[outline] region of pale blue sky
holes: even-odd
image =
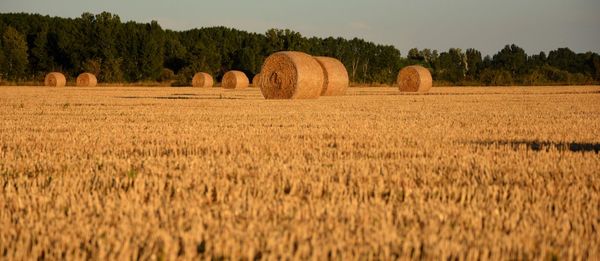
[[[189,0],[169,1],[147,0],[0,0],[0,12],[25,12],[64,17],[78,17],[84,12],[98,13],[104,11],[118,14],[122,21],[134,20],[141,22],[156,20],[165,28],[178,30],[221,25],[249,31],[262,33],[271,28],[288,28],[299,32],[306,36],[329,36],[350,38],[357,37],[378,43],[395,45],[405,55],[411,47],[436,49],[442,51],[451,47],[466,48],[473,47],[487,54],[494,54],[506,44],[515,43],[531,54],[567,46],[577,52],[591,51],[600,52],[600,0],[395,0],[301,0],[247,0],[207,1]]]

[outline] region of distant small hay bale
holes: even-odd
[[[261,73],[257,74],[253,77],[252,81],[252,85],[255,87],[260,87],[260,74]]]
[[[433,83],[431,74],[428,69],[421,66],[416,65],[414,66],[408,66],[403,68],[399,73],[397,78],[397,82],[399,86],[400,91],[405,92],[428,92],[432,87],[432,83]]]
[[[97,86],[97,79],[95,75],[90,73],[83,73],[79,75],[76,80],[76,86],[81,87],[93,87]]]
[[[243,72],[239,71],[230,71],[224,74],[222,81],[222,87],[228,89],[244,89],[248,87],[249,85],[249,80],[247,76]]]
[[[214,83],[213,77],[209,74],[204,72],[198,72],[193,76],[192,81],[192,85],[193,87],[197,87],[208,88],[213,87]]]
[[[349,79],[347,71],[344,65],[338,60],[334,58],[328,57],[314,57],[320,65],[323,71],[324,77],[324,81],[323,88],[321,92],[321,96],[335,96],[344,95],[349,85]]]
[[[56,87],[64,87],[66,84],[66,78],[62,73],[58,72],[52,72],[48,74],[47,74],[45,78],[44,84],[45,86]]]
[[[261,92],[266,99],[315,99],[319,97],[323,88],[324,78],[323,70],[315,58],[305,53],[288,51],[274,53],[265,60],[261,71],[260,84]]]

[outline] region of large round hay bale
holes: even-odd
[[[421,66],[416,65],[414,66],[409,66],[405,67],[399,72],[397,80],[399,87],[400,91],[405,92],[428,92],[431,88],[433,83],[431,74],[429,70]]]
[[[198,72],[193,76],[192,81],[192,86],[195,87],[201,87],[206,88],[213,87],[214,83],[213,77],[209,74],[204,72]]]
[[[347,71],[344,65],[337,59],[329,57],[314,57],[320,65],[323,71],[324,77],[324,81],[323,88],[321,92],[321,96],[333,96],[344,95],[349,85],[349,79]]]
[[[260,74],[261,73],[257,74],[253,77],[252,81],[252,85],[255,87],[260,87]]]
[[[95,75],[90,73],[83,73],[79,75],[76,80],[76,86],[81,87],[93,87],[97,86],[97,79]]]
[[[268,57],[265,61],[262,67],[260,81],[261,83],[260,88],[263,95],[266,99],[314,99],[319,97],[323,87],[324,77],[322,69],[318,62],[311,56],[301,52],[285,51],[275,53]]]
[[[56,87],[64,87],[66,84],[66,78],[62,73],[58,72],[52,72],[48,74],[47,74],[45,78],[44,84],[45,86]]]
[[[248,87],[249,85],[249,80],[247,76],[243,72],[239,71],[230,71],[226,73],[225,74],[222,79],[222,87],[228,89],[244,89]]]

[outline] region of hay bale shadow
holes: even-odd
[[[547,152],[553,149],[560,151],[577,152],[585,153],[588,152],[600,153],[600,143],[590,143],[572,142],[568,143],[564,142],[540,141],[516,140],[484,140],[482,141],[475,141],[469,143],[481,146],[508,146],[515,150],[525,147],[529,150],[533,151],[538,152],[546,151]]]

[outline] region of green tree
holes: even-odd
[[[284,46],[285,50],[296,51],[306,51],[308,50],[307,46],[307,42],[302,36],[300,33],[292,31],[293,30],[285,29],[287,30],[283,30],[283,34],[282,36],[284,40]]]
[[[580,73],[593,79],[595,76],[596,70],[594,64],[594,57],[598,55],[592,52],[584,52],[586,53],[581,53],[577,54],[579,61],[579,66],[575,72],[573,73]]]
[[[103,61],[102,61],[100,78],[105,82],[122,82],[124,79],[124,74],[122,68],[122,64],[123,60],[120,58],[112,58],[114,59],[110,59]]]
[[[481,54],[478,50],[471,48],[467,49],[465,54],[466,56],[467,71],[466,74],[468,79],[471,80],[478,80],[479,78],[483,63],[482,55]]]
[[[207,72],[213,74],[217,73],[222,75],[231,68],[222,68],[222,60],[219,54],[218,48],[215,43],[210,41],[204,42],[198,41],[194,46],[188,53],[187,61],[190,61],[189,66],[194,72],[194,73],[200,71]]]
[[[97,77],[101,75],[101,73],[102,61],[98,58],[94,59],[89,59],[82,63],[81,70],[81,72],[86,72],[91,73],[97,76]]]
[[[595,78],[596,80],[600,80],[600,56],[597,54],[595,54],[593,58],[593,64],[595,72]]]
[[[96,42],[95,44],[98,55],[102,60],[113,60],[117,58],[117,45],[116,45],[118,33],[118,29],[121,24],[119,16],[107,12],[103,12],[95,16],[94,25],[94,31],[93,38]]]
[[[514,82],[511,73],[505,70],[501,69],[486,69],[482,71],[481,76],[481,82],[489,86],[508,86],[513,85]]]
[[[276,29],[270,29],[265,33],[266,41],[266,51],[269,53],[285,50],[285,39],[283,39],[282,34],[283,34],[282,30]]]
[[[171,69],[174,73],[178,73],[182,68],[188,65],[186,60],[187,50],[181,43],[178,38],[178,34],[171,31],[167,31],[166,34],[164,50],[164,67]]]
[[[435,55],[436,51],[434,51],[432,52],[431,50],[426,48],[426,49],[421,50],[420,53],[421,57],[423,57],[423,61],[430,67],[437,58],[437,55]]]
[[[127,25],[121,23],[119,16],[107,12],[103,12],[94,16],[84,14],[82,17],[86,24],[91,23],[91,28],[85,29],[89,31],[89,41],[93,42],[93,48],[87,48],[91,54],[89,58],[93,61],[101,61],[100,69],[99,80],[105,82],[121,82],[126,78],[125,75],[132,72],[139,73],[137,68],[128,70],[124,70],[124,66],[125,61],[130,62],[135,61],[135,58],[131,56],[127,52],[123,51],[131,44],[131,38],[125,37],[137,33],[133,31],[122,32]],[[137,79],[127,78],[127,80],[139,80]]]
[[[155,20],[145,27],[145,30],[141,35],[139,55],[137,56],[138,64],[138,68],[141,74],[140,78],[143,80],[157,80],[162,71],[164,60],[164,40],[161,28]]]
[[[413,48],[409,50],[407,57],[410,60],[412,60],[416,62],[420,62],[424,61],[424,58],[420,51],[416,48]]]
[[[6,76],[4,74],[4,66],[6,63],[5,55],[4,53],[4,49],[2,45],[2,41],[0,41],[0,82],[1,84],[4,80]]]
[[[30,64],[32,71],[36,74],[40,75],[44,75],[45,73],[54,69],[54,63],[52,58],[49,54],[48,45],[48,28],[45,24],[35,35],[35,38],[30,53]]]
[[[2,37],[2,46],[4,50],[4,64],[2,65],[3,73],[8,80],[19,80],[25,77],[26,71],[28,68],[28,53],[27,55],[28,47],[25,37],[14,28],[10,26],[6,28]]]
[[[579,58],[577,54],[568,48],[559,48],[556,50],[550,51],[548,55],[547,61],[549,65],[558,69],[571,72],[576,72],[580,70],[582,66],[581,64],[582,62]]]
[[[257,74],[260,70],[256,53],[253,49],[248,47],[244,47],[236,53],[233,67],[236,69],[241,70],[248,74],[252,75]]]
[[[552,66],[550,65],[545,65],[541,67],[539,71],[543,74],[544,74],[545,78],[554,83],[567,84],[569,80],[569,72]]]
[[[499,52],[493,56],[493,62],[492,62],[494,69],[499,70],[505,71],[511,74],[511,80],[514,80],[525,74],[527,70],[527,55],[523,49],[513,44],[511,45],[507,45]]]
[[[535,69],[524,77],[523,82],[526,85],[530,86],[543,85],[547,84],[548,81],[545,75],[542,71],[542,70],[538,68],[536,69]]]
[[[344,64],[352,82],[367,83],[393,83],[400,67],[412,64],[420,64],[431,69],[435,80],[459,85],[463,80],[482,81],[487,84],[503,84],[511,82],[534,84],[577,83],[588,82],[592,79],[600,80],[600,59],[595,52],[576,53],[567,48],[561,48],[550,52],[548,56],[543,53],[529,56],[517,45],[508,45],[492,57],[487,56],[482,59],[479,51],[470,48],[466,52],[453,48],[440,54],[435,50],[412,48],[404,59],[396,47],[377,44],[360,39],[304,37],[299,33],[290,30],[272,29],[262,34],[251,33],[224,27],[210,27],[179,32],[164,30],[156,22],[146,23],[128,22],[123,24],[117,15],[106,12],[98,14],[84,13],[80,18],[72,19],[25,14],[0,14],[0,44],[7,28],[12,27],[24,37],[28,63],[25,64],[25,72],[40,76],[51,70],[60,70],[73,77],[82,71],[98,72],[98,80],[108,82],[168,79],[172,74],[162,68],[171,69],[180,83],[187,82],[195,72],[202,70],[213,74],[217,80],[228,70],[237,69],[244,71],[251,76],[259,71],[265,58],[276,51],[290,50],[303,51],[313,55],[336,57]],[[0,51],[0,69],[3,79],[7,77],[9,52],[4,44],[4,59]],[[11,61],[10,68],[15,68]]]
[[[491,68],[492,66],[492,57],[491,59],[490,55],[486,55],[483,59],[482,66],[482,70]]]
[[[393,84],[396,80],[397,74],[401,67],[401,62],[402,58],[399,50],[392,46],[381,46],[377,48],[376,54],[371,64],[371,68],[369,80],[374,83]]]
[[[467,58],[460,48],[450,48],[448,52],[441,53],[435,65],[435,75],[437,79],[450,82],[450,83],[457,84],[464,80],[466,75],[467,69]]]
[[[538,53],[540,54],[535,55],[531,55],[528,59],[528,64],[527,66],[528,70],[534,70],[541,67],[546,64],[547,64],[547,57],[545,53],[543,52]]]

